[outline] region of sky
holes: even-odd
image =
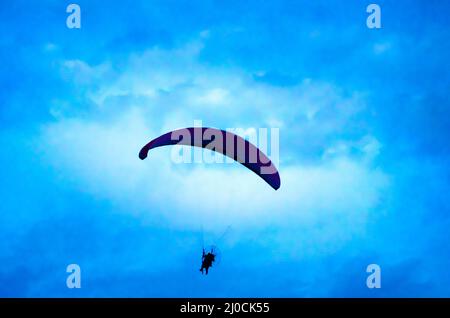
[[[81,29],[68,29],[66,23],[68,2],[57,0],[23,1],[19,0],[0,3],[0,166],[0,297],[450,297],[448,229],[450,225],[450,140],[450,78],[449,3],[445,1],[380,1],[382,29],[369,29],[366,25],[368,1],[169,1],[76,1],[81,9]],[[250,131],[260,128],[279,128],[281,187],[277,192],[240,164],[173,163],[170,147],[155,149],[144,162],[138,159],[139,149],[150,140],[170,130],[192,126],[197,119],[206,126],[220,128],[238,127]],[[217,245],[221,260],[206,277],[199,272],[202,246]],[[68,264],[78,264],[81,269],[81,289],[69,289],[66,284]],[[368,289],[366,266],[377,263],[381,269],[381,289]]]

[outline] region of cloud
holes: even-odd
[[[383,54],[387,52],[392,48],[392,44],[389,42],[381,42],[379,43],[375,43],[373,46],[373,50],[374,54],[379,55]]]
[[[363,130],[356,135],[346,136],[343,132],[364,107],[363,96],[357,92],[345,92],[335,85],[308,79],[295,86],[281,87],[259,82],[243,70],[205,66],[198,61],[203,43],[193,42],[178,49],[168,50],[153,48],[139,55],[131,55],[123,70],[113,70],[117,75],[112,79],[104,75],[104,67],[88,65],[80,61],[67,61],[62,64],[71,69],[77,69],[82,78],[101,78],[100,85],[88,91],[84,98],[96,107],[81,116],[58,117],[56,121],[43,127],[40,140],[46,160],[77,190],[108,200],[134,216],[148,222],[162,219],[170,227],[196,229],[202,223],[206,231],[221,232],[226,224],[231,224],[244,236],[272,226],[278,226],[277,236],[269,238],[280,248],[284,246],[325,252],[340,246],[356,235],[363,233],[365,225],[389,184],[389,177],[372,163],[379,152],[380,142]],[[195,119],[201,119],[205,125],[223,128],[238,127],[249,129],[268,126],[275,123],[280,127],[281,143],[288,145],[281,153],[280,169],[282,184],[280,191],[274,191],[252,173],[236,163],[232,165],[184,164],[178,165],[170,161],[170,148],[154,150],[144,162],[137,158],[138,151],[150,139],[168,130],[191,125]],[[318,155],[314,161],[301,161],[306,146]],[[293,231],[301,231],[308,236],[292,240]],[[360,156],[353,156],[354,151],[335,151],[337,145],[343,149],[357,149]]]
[[[132,54],[120,69],[110,69],[111,63],[107,62],[91,66],[83,62],[65,61],[62,65],[73,65],[73,78],[90,78],[95,80],[79,83],[78,90],[85,98],[85,104],[92,105],[93,110],[101,116],[117,115],[131,108],[140,108],[148,126],[157,131],[161,131],[191,125],[195,119],[201,119],[205,125],[219,127],[277,127],[283,129],[282,139],[286,149],[293,149],[299,159],[311,156],[321,156],[332,143],[349,143],[370,134],[362,115],[366,107],[364,92],[345,90],[333,83],[313,80],[309,77],[289,87],[275,85],[255,79],[254,75],[241,69],[206,66],[200,59],[204,44],[200,41],[193,41],[179,48],[167,50],[156,47],[139,54]]]

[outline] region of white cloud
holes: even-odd
[[[50,43],[46,43],[43,47],[43,50],[46,52],[53,52],[59,49],[58,45],[57,45],[54,43],[48,42]]]
[[[225,89],[221,88],[215,88],[208,90],[205,94],[196,98],[196,102],[198,102],[202,104],[217,105],[223,105],[225,104],[228,93],[229,92]]]
[[[88,66],[80,61],[66,61],[64,64],[71,69],[76,69],[79,79],[95,78],[98,86],[86,81],[89,88],[88,98],[104,108],[119,103],[121,109],[134,106],[142,106],[148,114],[154,115],[153,111],[157,112],[159,125],[166,120],[171,122],[173,117],[184,118],[179,126],[185,126],[198,118],[218,126],[233,127],[256,126],[266,127],[273,124],[290,127],[293,134],[303,136],[312,132],[316,135],[328,135],[344,128],[350,118],[365,107],[362,96],[359,92],[345,93],[335,85],[307,79],[296,86],[288,88],[275,86],[254,80],[251,74],[235,69],[215,67],[208,67],[199,62],[199,55],[203,47],[202,43],[194,42],[179,49],[165,50],[153,48],[140,55],[132,55],[125,68],[113,76],[103,76],[108,70],[110,63],[104,63],[97,66]],[[130,99],[124,100],[124,96]]]
[[[85,62],[81,60],[73,59],[75,60],[66,60],[62,61],[61,66],[61,73],[63,77],[67,80],[73,81],[77,84],[82,85],[92,85],[93,81],[96,81],[103,78],[107,73],[111,71],[111,65],[108,63],[104,63],[94,66],[92,66]]]
[[[212,231],[221,231],[225,224],[232,224],[245,235],[266,227],[277,226],[278,234],[270,239],[280,246],[329,250],[363,231],[371,212],[378,203],[388,183],[388,176],[371,164],[381,146],[377,140],[363,131],[356,141],[348,142],[344,140],[338,146],[327,138],[345,129],[355,114],[365,107],[363,98],[357,91],[347,95],[335,85],[308,80],[293,87],[278,87],[254,81],[251,76],[241,70],[225,69],[204,66],[197,60],[202,44],[194,43],[180,49],[169,51],[154,48],[141,55],[131,56],[125,69],[113,80],[106,78],[86,96],[107,112],[111,112],[110,116],[97,117],[62,118],[44,128],[41,141],[50,162],[77,189],[108,200],[146,222],[164,219],[170,226],[196,228],[200,222]],[[223,128],[238,127],[265,127],[275,123],[282,128],[280,135],[291,135],[300,142],[292,146],[299,151],[287,152],[288,156],[300,152],[302,145],[314,142],[321,143],[325,154],[329,151],[334,154],[305,165],[290,164],[280,167],[282,185],[276,192],[251,172],[238,164],[211,165],[193,164],[176,165],[170,162],[170,148],[155,149],[145,161],[139,160],[137,154],[144,144],[161,133],[192,124],[194,119],[201,119],[205,125]],[[67,68],[76,68],[88,78],[104,75],[104,67],[88,67],[81,61],[65,62]],[[365,159],[353,158],[346,149],[356,145],[366,154]]]
[[[384,53],[389,51],[392,47],[392,44],[389,42],[381,42],[379,43],[375,43],[373,46],[373,51],[376,55],[380,55]]]

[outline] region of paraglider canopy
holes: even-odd
[[[231,132],[213,128],[199,127],[191,127],[172,131],[162,135],[154,139],[145,145],[139,152],[139,158],[143,160],[147,157],[150,150],[158,147],[170,145],[183,145],[199,147],[212,150],[220,153],[235,160],[254,172],[271,186],[275,190],[279,189],[281,183],[279,174],[277,169],[273,163],[263,152],[250,142]]]

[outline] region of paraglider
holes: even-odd
[[[199,127],[190,127],[169,132],[154,139],[145,145],[139,152],[139,157],[142,161],[147,157],[150,150],[158,147],[170,145],[183,145],[199,147],[211,150],[222,154],[240,163],[255,173],[276,190],[280,187],[280,177],[277,169],[273,163],[263,152],[250,142],[231,132],[213,128]]]
[[[219,265],[221,261],[221,253],[219,248],[215,245],[211,245],[211,246],[207,248],[203,247],[200,272],[207,275],[211,267]]]
[[[281,182],[278,171],[274,164],[261,150],[251,143],[243,138],[231,132],[213,128],[199,127],[191,127],[172,131],[164,134],[152,140],[142,147],[139,153],[139,157],[142,161],[147,157],[150,150],[159,147],[171,145],[182,145],[195,147],[199,147],[217,152],[230,158],[238,162],[255,173],[274,189],[279,190]],[[210,248],[207,253],[203,246],[202,261],[200,271],[207,274],[210,268],[220,260],[220,254],[217,248]],[[225,235],[230,227],[229,226],[221,238]]]
[[[205,253],[205,249],[203,249],[202,260],[202,262],[200,270],[202,273],[203,274],[205,269],[206,273],[207,276],[209,268],[213,266],[213,264],[215,261],[216,256],[213,250],[212,249],[207,253]]]

